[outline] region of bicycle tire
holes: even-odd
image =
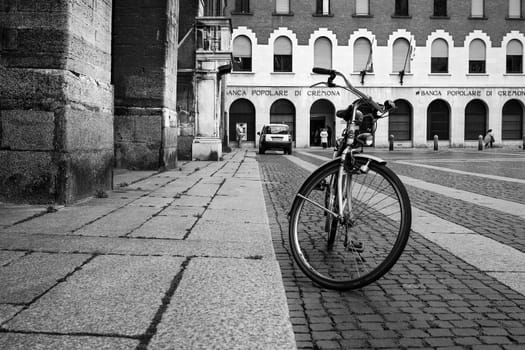
[[[331,232],[327,232],[327,220],[334,216],[325,210],[326,186],[327,179],[337,176],[340,166],[340,159],[336,159],[325,164],[311,174],[303,184],[294,200],[290,213],[289,238],[293,258],[301,270],[313,281],[319,285],[328,289],[347,290],[361,288],[374,282],[388,272],[400,257],[408,241],[411,224],[411,209],[410,202],[406,189],[395,173],[383,164],[363,157],[356,157],[356,170],[367,163],[369,170],[365,173],[352,173],[350,181],[351,187],[347,188],[355,209],[352,214],[346,214],[346,222],[337,221],[335,225],[330,225]],[[330,236],[335,241],[329,248]],[[334,238],[331,230],[337,230]],[[363,249],[359,251],[359,242]],[[351,175],[345,171],[345,176]]]

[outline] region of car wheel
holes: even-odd
[[[265,152],[265,151],[264,147],[259,147],[259,154],[264,154]]]
[[[288,147],[287,152],[289,155],[292,155],[292,147],[290,147],[292,146]],[[286,154],[286,151],[285,152]]]

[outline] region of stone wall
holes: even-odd
[[[110,82],[111,52],[111,0],[2,0],[0,4],[0,29],[1,37],[0,66],[0,161],[0,201],[66,204],[94,194],[97,190],[111,189],[113,160],[113,90]]]
[[[112,81],[115,87],[115,146],[116,166],[131,169],[159,169],[175,167],[177,159],[176,152],[177,137],[176,106],[177,50],[178,33],[177,29],[178,11],[178,0],[139,2],[123,0],[114,0],[113,17],[114,22],[113,39]]]

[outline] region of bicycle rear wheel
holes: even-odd
[[[383,164],[358,157],[354,168],[358,169],[369,162],[367,172],[355,171],[343,173],[343,198],[344,218],[339,218],[334,215],[338,210],[335,180],[339,171],[340,159],[327,163],[313,173],[303,184],[294,201],[290,214],[289,236],[292,253],[297,264],[306,275],[321,286],[332,289],[344,290],[360,288],[375,281],[389,271],[401,254],[408,240],[411,223],[411,210],[409,198],[405,188],[397,176]]]

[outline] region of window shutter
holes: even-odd
[[[507,55],[523,56],[523,47],[521,43],[517,40],[514,39],[509,42],[507,46]]]
[[[239,36],[235,38],[233,46],[233,56],[236,57],[251,57],[251,41],[245,36]]]
[[[323,14],[327,15],[328,14],[330,13],[329,4],[329,0],[323,0]]]
[[[290,12],[289,1],[290,0],[276,0],[276,13],[284,13],[286,14]]]
[[[366,69],[367,64],[370,53],[371,47],[369,40],[365,38],[360,38],[355,41],[354,46],[354,72],[359,72]]]
[[[474,61],[485,61],[485,44],[482,40],[476,39],[477,40],[473,40],[470,44],[469,53],[469,60]]]
[[[448,45],[446,41],[442,39],[437,39],[433,41],[431,49],[431,57],[448,57]]]
[[[398,39],[394,42],[393,51],[393,67],[392,72],[398,72],[404,70],[406,72],[410,72],[410,57],[407,57],[410,46],[408,41],[404,39]],[[406,61],[406,67],[404,66]]]
[[[369,15],[369,0],[356,0],[356,15]]]
[[[332,46],[330,40],[324,37],[321,37],[315,41],[314,48],[314,66],[319,67],[331,69],[332,67]]]
[[[472,0],[472,11],[471,16],[474,17],[483,17],[484,15],[484,0]]]
[[[509,0],[509,17],[512,18],[520,18],[521,16],[521,1],[523,0]]]
[[[291,55],[292,53],[292,46],[291,42],[288,38],[284,37],[280,37],[275,40],[274,45],[274,54],[277,55]]]

